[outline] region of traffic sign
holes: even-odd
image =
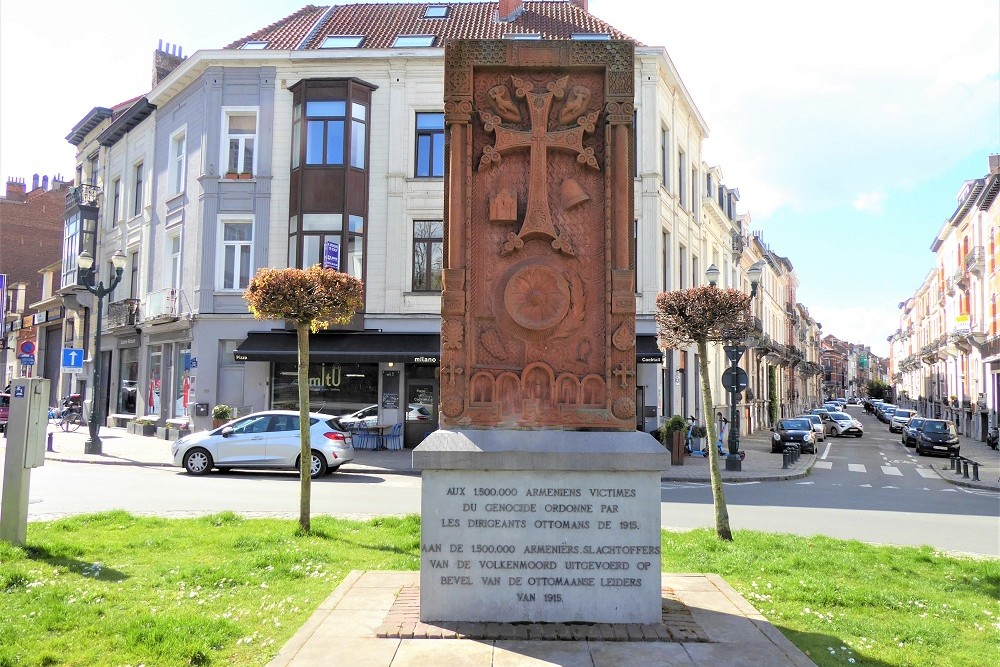
[[[19,347],[21,354],[26,355],[34,355],[36,349],[34,341],[27,340],[20,343]]]
[[[22,365],[27,366],[33,366],[35,363],[35,356],[31,354],[22,354],[18,356]]]
[[[727,358],[730,362],[739,362],[747,347],[740,345],[724,345],[724,350],[726,354]]]
[[[63,372],[78,372],[82,370],[84,358],[84,350],[75,348],[62,348],[62,362],[61,364]]]
[[[725,370],[722,375],[722,384],[730,393],[739,393],[747,388],[749,379],[746,371],[738,367],[733,367]]]

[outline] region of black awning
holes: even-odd
[[[440,334],[416,333],[360,333],[348,332],[310,334],[310,361],[316,363],[330,362],[341,363],[370,363],[389,362],[438,365],[440,357]],[[295,331],[269,331],[265,332],[250,332],[234,353],[236,361],[296,362],[298,357]],[[638,335],[636,341],[637,363],[660,363],[663,357],[656,345],[656,336]]]
[[[347,363],[370,363],[389,362],[438,365],[440,355],[440,334],[404,333],[366,333],[319,333],[310,335],[310,361],[316,363],[330,362]],[[298,357],[296,332],[272,331],[268,332],[250,332],[247,337],[233,352],[237,361],[296,362]]]
[[[661,363],[663,359],[663,353],[657,346],[657,335],[637,335],[636,340],[637,363]]]

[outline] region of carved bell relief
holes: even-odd
[[[565,180],[561,183],[560,190],[560,195],[563,206],[565,210],[569,210],[589,200],[590,198],[577,181],[571,178]]]

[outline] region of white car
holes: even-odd
[[[365,407],[357,411],[338,418],[341,425],[346,429],[351,430],[355,430],[360,427],[364,427],[369,428],[376,425],[378,418],[378,406],[374,404]],[[429,421],[432,415],[426,406],[418,404],[409,404],[406,416],[406,421],[410,422],[417,421]]]
[[[897,409],[893,414],[889,422],[889,429],[890,433],[902,433],[905,428],[911,419],[917,415],[916,411],[907,409]]]
[[[255,413],[239,418],[213,430],[194,433],[183,437],[174,442],[171,449],[174,464],[192,475],[205,475],[214,467],[224,471],[234,468],[279,469],[298,470],[301,447],[300,440],[299,415],[297,411],[275,410]],[[310,476],[314,478],[336,471],[342,465],[354,459],[355,454],[351,434],[339,427],[334,416],[310,412],[310,442],[312,457],[310,464]]]
[[[815,414],[805,414],[796,416],[796,419],[806,419],[810,421],[813,427],[814,434],[817,442],[824,441],[826,437],[823,422],[820,416]]]
[[[853,435],[860,438],[863,434],[863,424],[846,413],[840,412],[832,412],[822,416],[826,433],[838,436]]]

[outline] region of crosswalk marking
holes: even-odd
[[[864,464],[852,464],[848,463],[848,470],[852,472],[859,472],[863,473],[866,472],[866,468]]]
[[[833,465],[833,461],[817,461],[814,465],[815,468],[826,469],[832,469]]]
[[[917,468],[916,471],[921,477],[931,479],[935,478],[939,478],[939,475],[934,471],[930,469],[922,468]]]
[[[881,466],[882,472],[887,475],[902,476],[902,474],[899,469],[893,466]]]

